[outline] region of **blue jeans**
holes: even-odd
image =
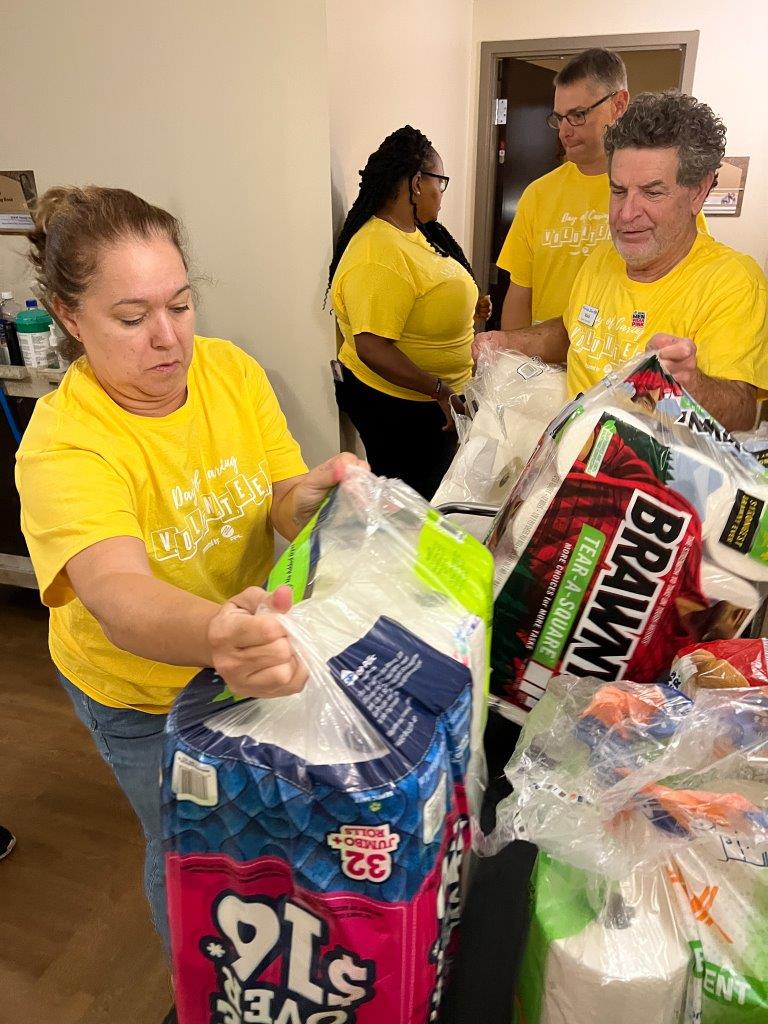
[[[74,706],[77,715],[92,735],[98,751],[111,769],[139,819],[146,838],[144,884],[155,927],[169,957],[170,947],[166,905],[165,874],[160,814],[160,791],[159,784],[164,726],[167,715],[151,714],[131,709],[110,708],[95,701],[66,679],[61,673],[57,673]]]

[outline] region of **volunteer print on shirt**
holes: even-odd
[[[554,227],[545,227],[541,235],[541,244],[544,248],[557,249],[570,249],[570,255],[577,257],[588,255],[597,244],[609,238],[608,214],[593,208],[578,214],[574,214],[567,211],[563,212],[560,223]]]
[[[218,466],[195,471],[188,485],[175,484],[171,489],[171,500],[180,514],[177,522],[153,531],[151,537],[155,560],[162,561],[169,558],[190,559],[202,549],[203,554],[223,540],[233,542],[243,539],[237,529],[237,521],[243,519],[250,505],[259,506],[269,499],[272,489],[265,462],[260,462],[256,473],[250,476],[239,471],[236,455],[221,460]]]

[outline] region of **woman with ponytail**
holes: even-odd
[[[491,314],[488,296],[478,301],[478,291],[466,255],[437,219],[448,180],[440,157],[424,134],[408,125],[387,136],[361,173],[360,189],[337,241],[329,270],[329,286],[334,310],[344,340],[339,354],[340,372],[335,386],[340,410],[347,412],[359,433],[373,472],[403,479],[429,501],[453,458],[457,443],[452,412],[462,412],[461,389],[472,374],[473,318],[485,319]]]
[[[292,604],[287,587],[268,594],[251,584],[267,578],[274,554],[274,530],[292,540],[355,459],[345,453],[308,472],[263,370],[250,356],[227,340],[196,336],[194,303],[179,221],[125,189],[92,187],[50,189],[35,205],[30,253],[40,296],[67,334],[74,361],[56,391],[39,400],[18,452],[16,477],[22,503],[22,524],[44,604],[50,608],[49,648],[60,682],[141,821],[147,842],[145,886],[156,926],[168,949],[158,780],[164,723],[173,700],[200,667],[214,666],[237,695],[269,698],[299,691],[307,672],[290,645],[280,617]]]

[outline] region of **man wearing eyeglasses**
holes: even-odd
[[[575,276],[586,257],[598,243],[609,237],[607,164],[603,144],[605,130],[625,112],[628,102],[626,67],[617,53],[595,47],[572,58],[555,77],[554,110],[546,120],[552,129],[557,130],[567,159],[560,167],[530,184],[522,194],[512,223],[496,265],[510,273],[510,282],[501,313],[501,330],[514,330],[563,314]]]
[[[658,350],[663,367],[729,430],[749,430],[754,424],[759,393],[768,394],[768,282],[755,261],[697,230],[697,220],[725,154],[725,127],[706,104],[673,90],[660,94],[643,93],[630,104],[624,116],[606,132],[605,143],[610,179],[610,239],[597,246],[580,267],[563,314],[526,329],[476,335],[474,354],[484,345],[514,348],[550,362],[567,362],[567,383],[571,396],[587,390],[642,350]]]

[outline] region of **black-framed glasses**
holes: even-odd
[[[588,107],[574,110],[562,115],[554,111],[547,116],[546,121],[547,125],[553,129],[558,130],[563,120],[567,120],[570,125],[574,127],[578,127],[584,125],[588,114],[593,110],[616,95],[618,91],[614,91],[600,99]]]
[[[423,170],[419,172],[424,176],[429,176],[438,179],[439,183],[439,189],[441,193],[445,192],[448,186],[450,180],[449,176],[442,175]]]

